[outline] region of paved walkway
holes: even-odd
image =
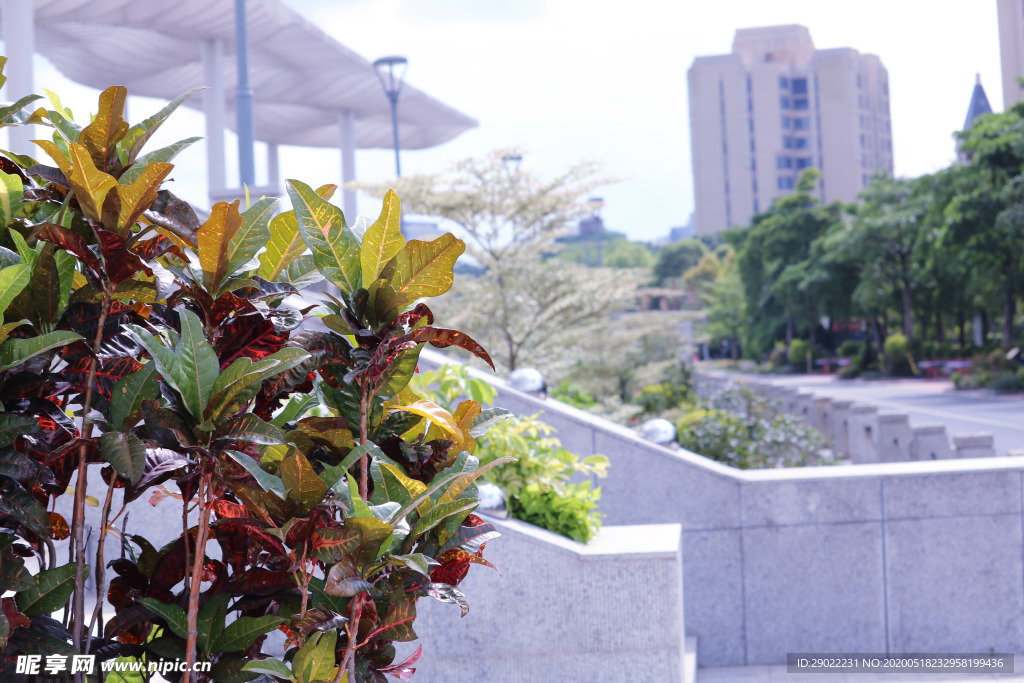
[[[698,669],[696,683],[773,683],[783,681],[790,683],[988,683],[992,681],[1024,681],[1024,655],[1017,654],[1015,658],[1015,674],[971,673],[787,673],[786,665],[772,666],[751,666],[702,668]]]

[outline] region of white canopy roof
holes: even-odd
[[[36,50],[51,60],[59,70],[76,82],[100,89],[116,84],[127,86],[129,94],[169,99],[203,83],[202,43],[220,38],[224,46],[224,80],[228,125],[235,128],[234,93],[237,86],[234,1],[228,0],[34,0]],[[339,146],[338,117],[345,109],[353,111],[355,140],[357,148],[392,148],[391,107],[370,62],[337,42],[279,0],[247,0],[249,78],[254,94],[254,126],[256,138],[271,143],[318,147]],[[404,149],[420,149],[439,145],[478,125],[476,121],[406,84],[398,104],[400,145]],[[185,105],[201,109],[202,96],[194,96]]]

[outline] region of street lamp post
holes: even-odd
[[[397,105],[403,83],[408,61],[405,57],[396,56],[378,58],[373,64],[378,77],[391,105],[396,171],[396,178],[401,176],[399,152],[399,143],[397,109]]]
[[[518,177],[519,168],[522,160],[522,155],[503,155],[502,161],[507,174],[511,183],[515,184]]]

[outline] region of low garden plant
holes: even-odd
[[[490,363],[486,350],[460,331],[437,327],[425,300],[448,291],[463,243],[449,233],[431,242],[405,241],[399,229],[400,199],[389,192],[378,220],[357,233],[329,200],[335,188],[288,181],[289,211],[275,199],[214,204],[206,221],[165,187],[175,155],[197,139],[146,152],[146,142],[190,92],[135,126],[123,119],[126,90],[113,86],[100,95],[97,114],[82,128],[55,96],[47,107],[27,111],[36,95],[0,109],[4,126],[32,121],[53,127],[52,138],[38,141],[40,160],[8,153],[0,155],[0,524],[0,680],[16,680],[15,656],[91,654],[104,660],[213,662],[212,673],[184,673],[181,680],[319,682],[409,680],[419,653],[397,662],[394,642],[414,641],[417,600],[426,597],[453,604],[465,615],[469,605],[457,587],[497,532],[473,512],[479,503],[475,481],[511,460],[492,450],[477,458],[475,441],[507,414],[468,397],[449,411],[408,389],[422,345],[459,346]],[[158,548],[141,531],[118,533],[126,516],[155,492],[182,526],[179,537]],[[286,299],[322,279],[336,289],[316,307],[292,308]],[[264,653],[265,635],[278,629],[287,637],[283,660]],[[94,499],[102,522],[88,546],[83,506]],[[87,471],[99,469],[106,485],[87,491]],[[319,316],[325,330],[302,329],[306,316]],[[95,584],[95,608],[87,609],[86,578]],[[70,519],[51,510],[69,498]]]
[[[606,477],[608,459],[600,454],[582,458],[563,447],[558,439],[550,435],[554,428],[541,421],[539,413],[531,416],[515,416],[494,425],[477,443],[477,453],[483,466],[502,457],[514,457],[515,461],[501,468],[487,472],[486,479],[500,487],[504,494],[509,515],[580,542],[590,541],[600,528],[602,516],[598,508],[601,490],[592,486],[592,479]],[[439,405],[454,405],[462,396],[468,396],[486,406],[494,401],[496,390],[484,381],[470,376],[463,366],[445,365],[435,371],[427,371],[418,375],[413,383],[418,393],[429,396]]]

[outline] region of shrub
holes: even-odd
[[[783,343],[777,343],[768,356],[768,364],[773,370],[777,370],[786,365],[788,361],[788,352]]]
[[[548,396],[553,399],[582,410],[586,410],[598,405],[598,401],[590,394],[578,385],[566,380],[548,392]]]
[[[910,357],[909,344],[907,339],[902,333],[896,333],[887,337],[884,346],[887,373],[896,376],[908,376],[914,374],[911,355]]]
[[[863,341],[851,340],[847,340],[842,343],[838,350],[838,356],[843,358],[858,359],[861,357],[864,351],[865,345]]]
[[[761,399],[746,389],[730,388],[721,392],[682,418],[678,424],[678,441],[684,448],[732,466],[744,469],[830,464],[835,461],[831,452],[826,449],[827,443],[823,436],[812,428],[777,412],[777,402]]]
[[[807,366],[807,360],[811,350],[810,344],[806,340],[796,339],[791,342],[789,349],[788,357],[789,362],[796,372],[803,372]]]
[[[837,373],[837,377],[842,380],[850,380],[858,378],[862,372],[860,368],[855,362],[849,366],[841,368]]]
[[[503,456],[514,456],[516,461],[485,475],[489,481],[499,486],[505,495],[509,515],[581,542],[588,542],[600,530],[602,516],[598,509],[601,488],[593,488],[590,478],[603,478],[607,473],[608,460],[603,454],[581,458],[563,447],[558,439],[548,436],[554,429],[540,420],[538,415],[516,416],[492,426],[487,435],[478,441],[478,454],[483,465]],[[460,396],[476,396],[484,406],[492,403],[496,395],[495,389],[482,380],[470,377],[464,366],[444,365],[436,371],[424,372],[413,380],[411,385],[417,392],[428,396],[441,405],[454,405]],[[589,478],[584,481],[572,482],[581,475]]]
[[[102,661],[122,656],[142,663],[203,657],[216,664],[201,680],[242,681],[261,674],[302,683],[324,680],[383,681],[385,674],[407,677],[418,654],[396,664],[394,641],[415,641],[416,602],[425,595],[468,609],[458,585],[497,531],[472,513],[479,503],[474,481],[509,460],[492,451],[484,464],[473,454],[477,437],[507,414],[467,398],[452,412],[419,397],[407,387],[424,344],[462,347],[490,363],[487,352],[462,332],[436,327],[425,300],[448,291],[463,243],[449,233],[430,243],[403,240],[398,196],[387,194],[380,217],[358,236],[329,199],[335,188],[287,182],[293,209],[279,214],[279,200],[264,197],[248,206],[218,201],[203,224],[193,208],[160,186],[174,167],[168,162],[194,139],[141,155],[145,142],[187,95],[134,127],[123,120],[126,89],[114,86],[100,94],[98,114],[82,129],[58,103],[31,116],[55,127],[53,139],[38,143],[55,167],[16,154],[1,157],[0,311],[7,322],[0,330],[0,593],[4,594],[0,624],[0,680],[11,680],[15,654],[92,652]],[[144,535],[118,535],[112,524],[155,489],[183,528],[179,538],[158,550]],[[320,307],[325,331],[299,330],[304,315],[283,300],[323,278],[339,290]],[[89,499],[103,500],[94,556],[85,538],[84,506]],[[262,653],[265,635],[278,628],[288,635],[284,662]],[[47,508],[67,491],[76,472],[71,523]],[[0,111],[4,124],[24,122],[29,97]],[[101,468],[106,488],[95,499],[88,491],[87,469]],[[89,561],[99,603],[93,615],[84,610]],[[107,537],[121,544],[122,557],[106,564]],[[24,558],[33,556],[42,569],[32,574]]]
[[[1019,392],[1024,391],[1024,369],[1001,371],[990,378],[984,385],[987,388],[1003,393]]]

